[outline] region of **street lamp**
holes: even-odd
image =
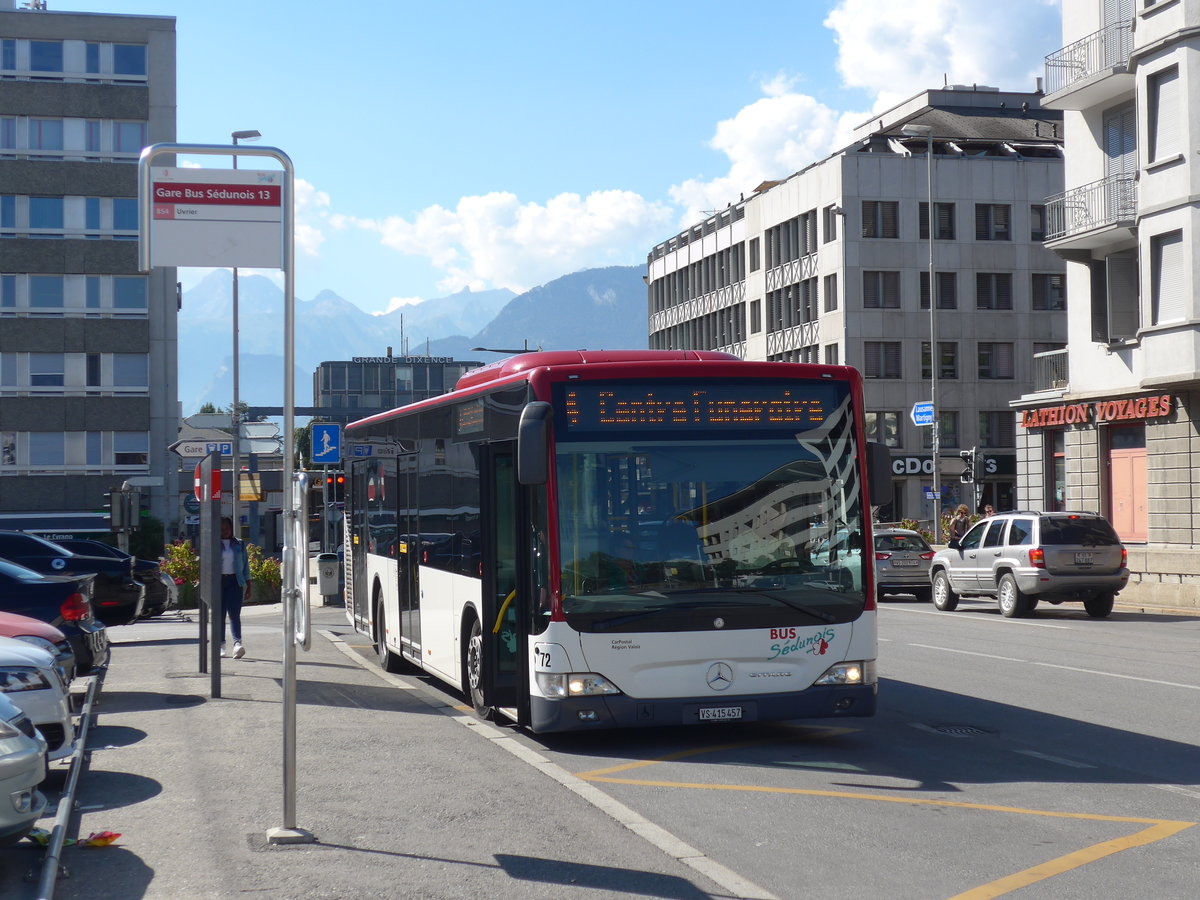
[[[241,435],[239,401],[239,300],[238,267],[232,267],[232,315],[233,321],[232,366],[233,394],[231,419],[234,429],[234,435],[231,465],[231,473],[233,485],[232,506],[232,517],[235,529],[234,536],[240,539],[241,535],[240,514],[240,443]],[[237,146],[240,141],[252,141],[261,138],[261,133],[256,130],[233,131],[231,135],[233,145]],[[232,157],[234,170],[238,169],[238,157],[236,153]]]
[[[927,174],[927,219],[930,328],[930,398],[933,411],[932,433],[933,543],[940,543],[941,491],[940,468],[940,411],[937,404],[937,389],[939,357],[937,343],[937,295],[934,266],[935,215],[933,193],[933,153],[932,126],[909,124],[901,127],[902,133],[909,136],[924,136],[926,140]]]

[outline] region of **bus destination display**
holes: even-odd
[[[805,431],[822,425],[839,400],[840,388],[830,383],[771,383],[755,382],[697,383],[641,382],[615,382],[573,383],[563,387],[562,404],[568,433],[655,428],[713,430],[755,428],[790,428]]]

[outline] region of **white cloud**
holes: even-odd
[[[395,216],[380,220],[342,219],[341,225],[349,223],[378,233],[383,244],[401,253],[426,257],[445,274],[436,287],[450,293],[466,287],[476,290],[502,286],[519,292],[573,270],[611,264],[628,264],[638,258],[670,218],[670,210],[629,191],[597,191],[585,197],[571,193],[560,194],[543,203],[521,202],[513,193],[499,192],[461,198],[454,210],[432,205],[411,219]]]
[[[295,243],[298,251],[312,258],[318,257],[320,246],[325,241],[324,228],[331,227],[329,209],[331,204],[329,195],[325,192],[317,190],[312,184],[302,179],[296,179],[294,188],[295,196]]]
[[[373,312],[372,315],[379,316],[383,316],[401,308],[418,305],[423,302],[425,298],[417,297],[394,297],[390,299],[386,310]]]

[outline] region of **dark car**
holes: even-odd
[[[76,673],[83,675],[108,661],[109,643],[106,627],[94,618],[92,609],[94,575],[62,576],[48,576],[0,558],[0,610],[36,619],[54,626],[65,635],[74,653]]]
[[[54,540],[55,543],[77,554],[96,556],[104,556],[127,561],[131,564],[133,577],[145,587],[145,597],[142,616],[147,617],[159,615],[167,610],[171,603],[173,582],[169,576],[162,572],[159,562],[137,558],[103,542],[90,539],[71,538]]]
[[[92,603],[95,617],[108,626],[130,624],[140,617],[144,602],[145,588],[132,578],[132,567],[130,562],[103,556],[80,555],[36,535],[15,531],[0,531],[0,557],[46,575],[95,575]]]

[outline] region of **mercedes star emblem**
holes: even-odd
[[[709,667],[706,677],[706,682],[710,688],[716,691],[723,691],[732,685],[733,681],[733,671],[731,666],[723,662],[716,662]]]

